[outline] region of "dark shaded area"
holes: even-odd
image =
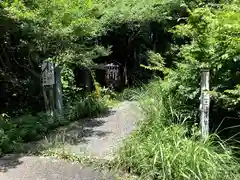
[[[36,62],[37,56],[36,52],[31,52],[31,48],[29,46],[29,42],[34,38],[33,31],[30,26],[27,31],[22,32],[21,23],[7,17],[7,13],[1,8],[0,9],[0,71],[0,113],[7,113],[14,116],[22,113],[28,111],[35,113],[43,110],[44,106],[43,98],[41,94],[40,77],[40,69]]]
[[[240,114],[240,109],[239,105],[235,105],[237,106],[233,109],[227,109],[220,106],[213,101],[212,102],[210,114],[210,129],[212,133],[217,133],[220,137],[222,140],[231,145],[233,146],[231,147],[235,147],[239,145],[240,137],[240,119],[239,112]],[[239,149],[236,150],[239,152]]]
[[[147,66],[151,65],[149,61],[148,52],[152,51],[156,53],[160,53],[165,60],[166,67],[173,67],[173,61],[175,61],[177,52],[172,50],[172,45],[176,45],[180,46],[188,41],[188,38],[183,39],[174,37],[168,30],[180,23],[185,23],[186,19],[178,20],[178,17],[186,17],[189,15],[184,8],[182,9],[173,9],[172,16],[176,18],[174,20],[165,22],[151,21],[142,23],[136,22],[130,22],[122,24],[113,24],[109,31],[104,35],[91,41],[96,42],[105,47],[111,46],[112,53],[108,56],[92,59],[97,64],[104,64],[115,63],[120,66],[120,76],[121,82],[116,90],[121,90],[126,87],[134,87],[147,83],[156,75],[163,77],[163,73],[156,71],[156,72],[148,70],[140,66],[141,64]],[[93,83],[90,74],[87,69],[75,68],[74,70],[76,83],[78,87],[89,87],[89,90],[94,90]],[[101,86],[106,86],[106,81],[103,80],[106,73],[106,70],[93,69],[96,73],[96,78]],[[126,74],[124,74],[124,68],[126,68]]]
[[[217,131],[219,135],[230,143],[232,143],[240,140],[240,105],[239,103],[235,104],[229,104],[229,102],[220,100],[221,101],[215,102],[217,100],[213,100],[211,108],[211,119],[212,125],[211,127],[213,131]],[[230,61],[228,61],[223,65],[224,69],[223,68],[216,74],[212,73],[213,75],[211,82],[213,88],[218,92],[223,92],[228,89],[234,89],[234,87],[240,84],[240,62],[238,61],[234,62],[234,60]],[[238,99],[239,98],[239,94],[233,95],[227,94],[232,100],[231,99],[232,102]],[[222,73],[223,74],[228,71],[229,73],[229,78],[226,78],[222,77]],[[214,78],[216,77],[221,77],[219,78]],[[237,58],[239,57],[234,57]]]
[[[8,169],[11,169],[16,168],[23,163],[23,162],[18,159],[22,157],[22,155],[16,155],[10,154],[12,155],[7,155],[3,157],[0,158],[0,173],[3,173],[8,171]]]

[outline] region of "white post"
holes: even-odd
[[[202,70],[201,83],[201,89],[200,106],[200,115],[201,131],[202,137],[205,141],[206,140],[209,134],[209,117],[210,99],[210,94],[208,93],[209,89],[209,75],[210,77],[209,69],[204,69]]]

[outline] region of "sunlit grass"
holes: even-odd
[[[160,82],[154,82],[147,87],[140,95],[140,102],[145,116],[145,120],[140,125],[138,130],[132,134],[132,136],[126,140],[125,145],[121,150],[117,160],[121,168],[138,175],[141,179],[178,180],[186,179],[193,180],[217,180],[240,179],[239,164],[229,149],[221,140],[217,139],[216,135],[212,135],[205,143],[199,137],[199,132],[197,127],[189,128],[185,122],[187,118],[175,110],[178,109],[177,95],[171,96],[171,94],[167,94],[166,88],[167,84],[164,84],[165,88]]]

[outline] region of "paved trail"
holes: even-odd
[[[101,159],[111,159],[113,156],[115,151],[119,149],[123,138],[130,134],[136,126],[136,122],[140,119],[140,112],[136,102],[126,102],[128,101],[122,103],[117,107],[111,110],[107,116],[83,121],[85,122],[77,122],[67,127],[61,129],[62,133],[61,138],[64,138],[65,148],[72,153],[79,155],[88,155],[97,157]],[[17,156],[12,157],[8,157],[0,159],[0,167],[5,170],[0,175],[0,180],[94,180],[115,179],[111,173],[106,174],[102,172],[97,171],[90,167],[83,167],[83,165],[78,164],[74,164],[71,162],[49,158],[45,158],[33,156],[25,156],[21,157]]]
[[[72,130],[67,130],[68,134],[72,137],[77,136],[82,136],[81,132],[85,132],[85,136],[80,142],[70,143],[71,145],[67,146],[69,151],[78,155],[82,155],[82,154],[99,157],[104,159],[108,158],[112,158],[114,152],[118,149],[121,144],[121,140],[129,134],[135,128],[137,120],[140,118],[139,113],[137,110],[137,103],[133,102],[124,102],[115,108],[110,111],[108,116],[106,117],[97,118],[91,121],[86,122],[84,128],[79,128],[78,124],[73,125]]]

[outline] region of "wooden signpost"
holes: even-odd
[[[209,91],[209,78],[210,74],[209,69],[204,69],[202,70],[201,83],[201,88],[200,105],[200,117],[201,131],[202,137],[205,141],[206,140],[209,134],[209,117],[210,99],[210,95],[208,91]]]
[[[52,116],[54,116],[58,114],[61,114],[63,110],[62,95],[62,88],[61,79],[60,68],[53,63],[45,61],[42,64],[42,79],[43,93],[46,109],[47,112]]]

